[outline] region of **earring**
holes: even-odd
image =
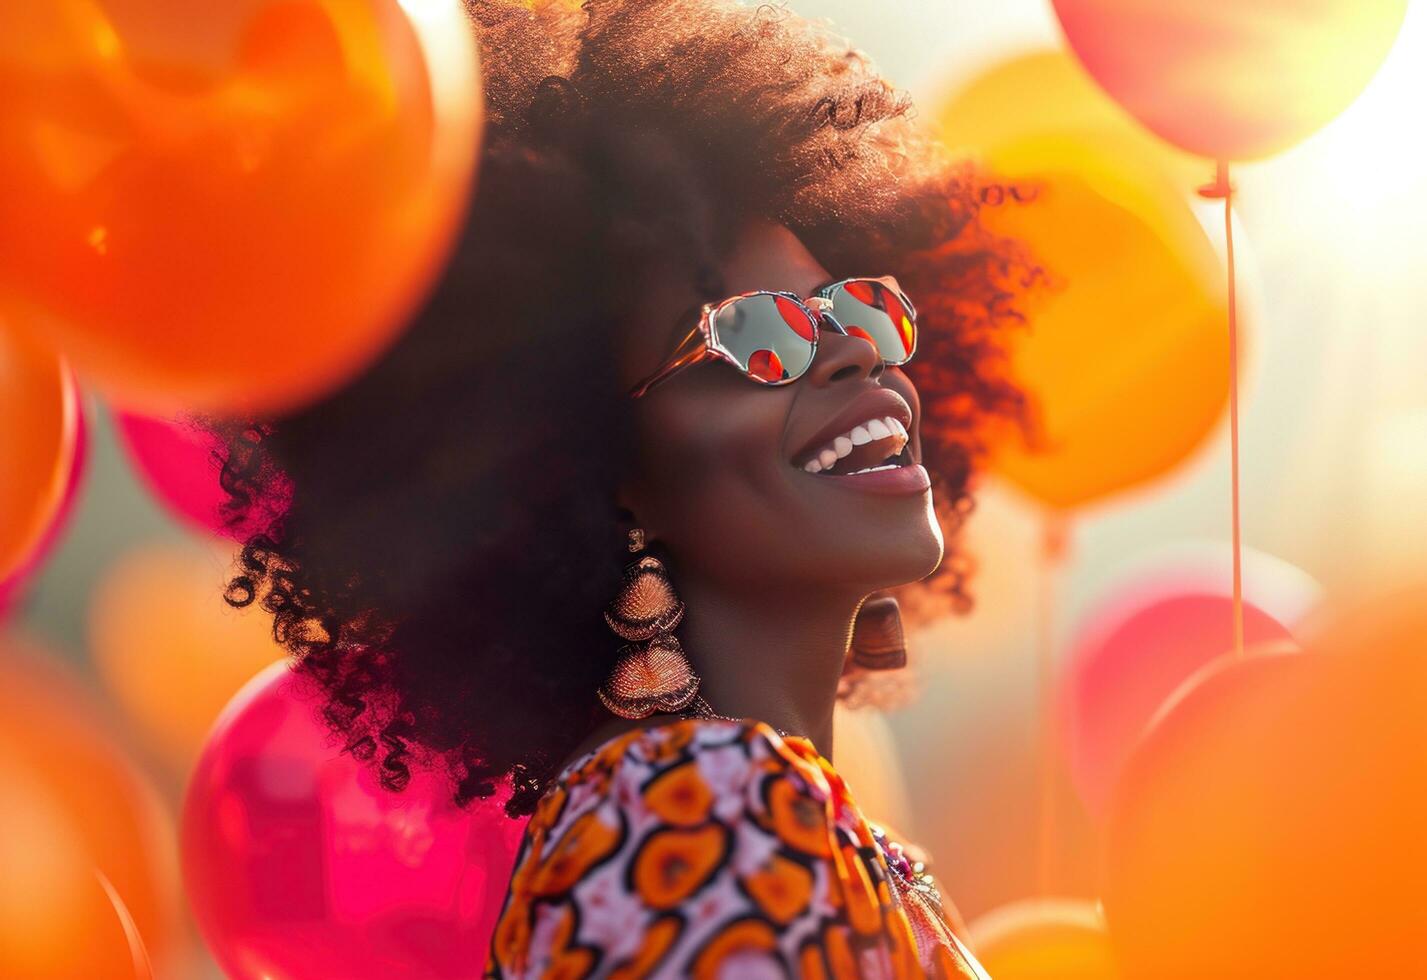
[[[906,666],[907,657],[899,606],[896,598],[889,594],[872,596],[864,602],[856,617],[849,660],[850,664],[868,670],[891,670]]]
[[[648,553],[625,567],[623,587],[603,615],[611,630],[630,643],[620,648],[620,657],[604,684],[596,691],[600,700],[610,712],[628,719],[645,718],[657,711],[675,712],[693,702],[700,682],[672,631],[682,619],[685,607],[674,591],[663,562]],[[638,552],[645,548],[645,532],[637,527],[629,532],[629,552]]]

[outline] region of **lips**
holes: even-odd
[[[792,465],[802,468],[837,437],[845,434],[855,427],[866,423],[873,419],[880,419],[889,416],[901,422],[902,426],[909,431],[912,423],[912,411],[904,398],[892,389],[876,388],[867,391],[855,398],[803,443],[791,458]]]

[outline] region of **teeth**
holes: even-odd
[[[855,475],[880,471],[885,470],[900,468],[897,464],[885,464],[854,471],[847,475]]]
[[[899,419],[888,416],[883,418],[869,420],[836,437],[802,467],[809,473],[817,473],[835,466],[837,461],[849,455],[854,448],[877,440],[895,437],[897,441],[887,453],[887,459],[900,454],[910,440],[909,433]],[[856,471],[862,473],[883,469],[896,468],[896,464],[887,463]]]

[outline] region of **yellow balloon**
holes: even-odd
[[[1030,395],[1038,432],[1029,445],[1014,431],[991,432],[992,468],[1026,493],[1056,509],[1074,509],[1165,475],[1202,444],[1223,416],[1228,402],[1229,356],[1225,270],[1215,248],[1190,207],[1187,191],[1175,188],[1165,151],[1152,152],[1127,120],[1116,121],[1087,84],[1061,92],[1005,82],[1005,68],[953,97],[940,112],[946,142],[962,153],[972,150],[1015,191],[981,213],[990,230],[1024,242],[1053,286],[1030,313],[1030,324],[1013,342],[1011,373]],[[1084,128],[1058,128],[1037,104],[1082,98],[1089,104],[1072,102],[1064,118],[1084,121]],[[1043,68],[1044,55],[1036,55],[1030,67]],[[1025,70],[1031,79],[1049,73]]]
[[[151,543],[125,554],[109,569],[93,595],[89,612],[90,644],[99,677],[154,750],[178,772],[185,772],[196,756],[214,720],[235,692],[261,670],[287,654],[272,638],[271,618],[257,612],[233,609],[222,598],[234,544],[218,542],[206,545],[187,543]]]
[[[997,980],[1115,980],[1119,977],[1102,913],[1097,904],[1087,901],[1064,899],[1030,899],[994,909],[972,922],[969,928],[973,949],[988,973]]]
[[[1115,140],[1133,163],[1162,170],[1178,185],[1188,188],[1210,176],[1204,159],[1179,150],[1145,131],[1100,87],[1077,60],[1060,50],[1046,50],[1025,54],[997,64],[955,93],[954,104],[943,109],[939,123],[945,127],[944,139],[958,149],[973,153],[1018,140],[1029,133],[1076,132],[1102,132]]]

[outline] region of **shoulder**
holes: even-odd
[[[589,965],[680,964],[696,972],[749,943],[795,963],[798,945],[811,939],[827,916],[833,915],[831,858],[838,847],[831,793],[810,744],[780,737],[769,725],[752,720],[684,719],[622,733],[573,761],[548,788],[528,826],[492,949],[492,971],[501,976],[537,975],[570,955]]]

